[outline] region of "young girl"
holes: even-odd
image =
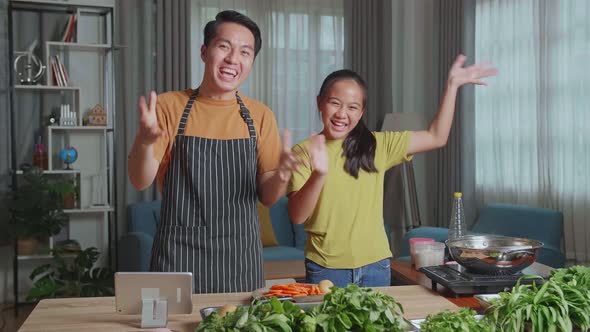
[[[317,283],[324,279],[329,279],[337,286],[343,287],[350,283],[370,287],[390,285],[390,257],[392,256],[383,224],[383,196],[384,174],[388,169],[409,159],[414,154],[440,148],[446,144],[452,122],[458,88],[465,84],[486,85],[479,79],[496,74],[495,68],[484,67],[478,64],[463,68],[466,58],[460,54],[450,69],[445,93],[437,113],[428,130],[412,132],[370,132],[361,120],[365,111],[367,88],[362,78],[351,70],[340,70],[328,75],[321,86],[317,100],[324,127],[323,132],[296,145],[292,151],[301,160],[298,170],[292,174],[288,191],[290,217],[295,224],[304,223],[308,237],[305,248],[306,282]]]

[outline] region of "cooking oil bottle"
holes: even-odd
[[[454,194],[452,211],[451,218],[449,225],[449,232],[448,236],[449,240],[452,240],[466,235],[467,232],[464,209],[462,199],[462,192],[455,192]]]

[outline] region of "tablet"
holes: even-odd
[[[125,314],[142,314],[143,299],[165,299],[167,303],[167,314],[191,314],[193,307],[192,303],[193,283],[192,273],[188,272],[117,272],[115,275],[115,287],[116,309],[118,313]]]

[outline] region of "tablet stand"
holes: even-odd
[[[167,308],[167,299],[159,297],[159,288],[142,288],[142,303],[141,326],[143,328],[149,328],[166,327],[167,323],[167,317],[168,313]]]

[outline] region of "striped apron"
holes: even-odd
[[[161,218],[153,244],[150,270],[166,272],[192,272],[194,280],[194,293],[248,292],[264,286],[262,251],[256,202],[257,146],[255,129],[248,110],[236,92],[236,97],[240,113],[249,131],[249,138],[239,139],[211,139],[184,135],[188,117],[198,93],[197,88],[192,94],[184,110],[172,148],[169,165],[166,171],[163,184]]]

